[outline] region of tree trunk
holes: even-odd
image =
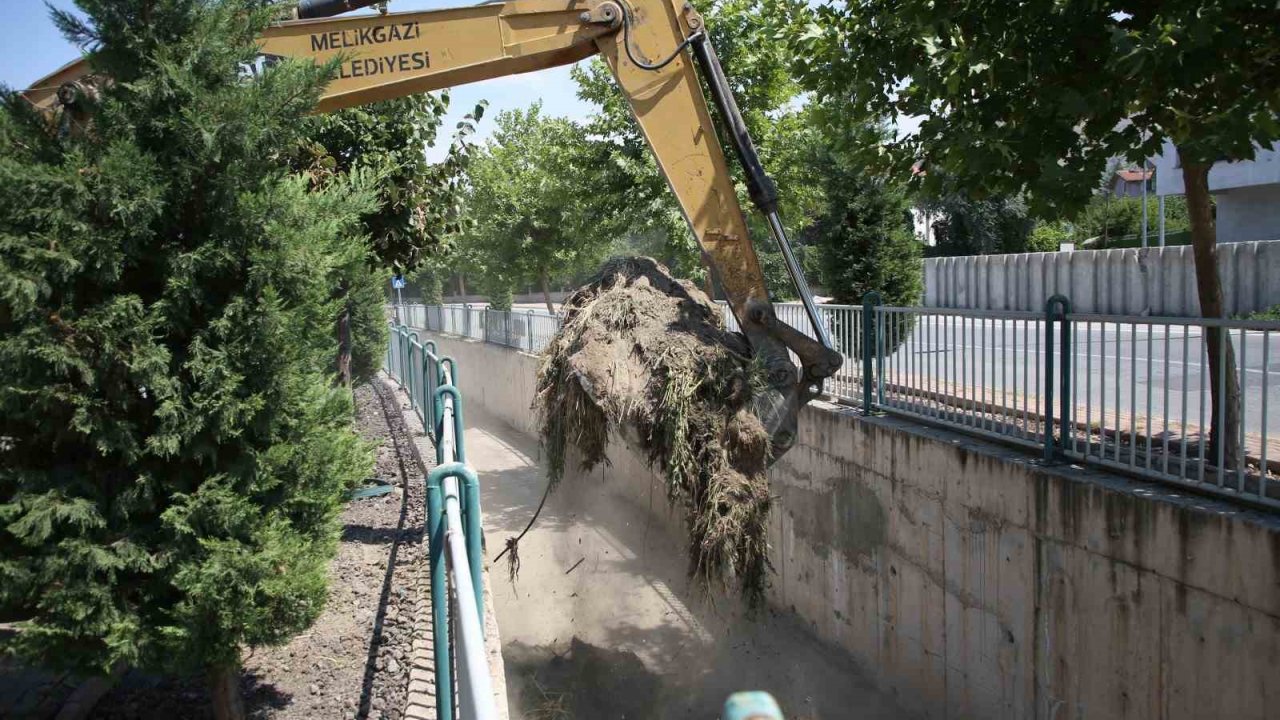
[[[352,349],[350,322],[351,315],[349,301],[346,301],[339,315],[337,328],[338,340],[338,353],[337,362],[338,380],[345,387],[350,387],[352,382],[351,371]]]
[[[122,662],[117,662],[108,675],[91,677],[77,687],[63,703],[54,720],[82,720],[90,716],[97,704],[118,682],[128,669],[126,664]]]
[[[540,271],[540,283],[541,289],[547,309],[550,314],[555,315],[556,311],[550,295],[548,274],[545,269]]]
[[[462,273],[458,273],[457,277],[457,281],[459,298],[459,302],[465,302],[466,291],[465,280]]]
[[[1233,349],[1229,335],[1221,328],[1205,327],[1204,331],[1212,411],[1208,462],[1219,466],[1220,472],[1238,468],[1243,458],[1240,443],[1240,392]],[[1193,163],[1183,160],[1182,167],[1190,225],[1199,300],[1202,316],[1208,318],[1225,318],[1222,287],[1216,261],[1217,249],[1216,225],[1212,214],[1208,184],[1209,163]],[[1217,462],[1221,453],[1222,463]]]
[[[245,713],[239,686],[240,670],[238,662],[225,665],[215,666],[209,669],[208,677],[213,713],[215,720],[244,720]]]

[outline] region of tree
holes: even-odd
[[[1128,197],[1114,198],[1104,195],[1099,195],[1092,198],[1089,203],[1075,219],[1079,239],[1101,238],[1112,240],[1140,234],[1142,223],[1142,205],[1141,198]],[[1188,229],[1189,221],[1185,199],[1175,196],[1166,199],[1166,233],[1182,232]],[[1148,202],[1148,225],[1151,244],[1155,244],[1155,235],[1159,224],[1158,204],[1153,200]],[[1110,243],[1104,242],[1103,248]]]
[[[507,288],[535,282],[542,291],[549,313],[555,311],[550,295],[550,278],[557,273],[573,274],[600,261],[619,231],[607,204],[596,190],[606,184],[610,166],[596,144],[583,141],[582,130],[566,119],[544,117],[538,104],[529,108],[499,113],[493,138],[473,159],[468,174],[470,185],[466,202],[472,225],[463,235],[464,253],[492,291],[495,283]]]
[[[1201,308],[1205,317],[1223,317],[1222,287],[1216,266],[1216,231],[1210,207],[1208,172],[1215,161],[1251,159],[1259,146],[1270,147],[1280,136],[1280,8],[1268,0],[1176,0],[1168,2],[1040,3],[910,0],[894,3],[825,3],[811,9],[806,3],[782,0],[797,20],[789,36],[799,74],[817,95],[847,98],[861,114],[923,118],[918,131],[867,154],[881,169],[906,175],[913,164],[922,161],[927,172],[913,181],[937,191],[945,177],[974,192],[1026,193],[1037,216],[1069,214],[1086,203],[1109,158],[1123,156],[1137,165],[1158,152],[1167,140],[1176,148],[1184,177]],[[1205,337],[1213,405],[1212,447],[1230,467],[1239,465],[1239,391],[1232,350],[1219,328],[1206,328]]]
[[[827,211],[810,229],[822,254],[821,275],[824,285],[837,304],[860,304],[865,292],[878,291],[887,305],[908,306],[918,303],[922,289],[921,243],[914,237],[909,218],[909,204],[902,189],[888,186],[855,170],[851,173],[832,173],[832,201]]]
[[[860,305],[866,292],[879,292],[884,305],[909,306],[919,302],[922,286],[922,246],[913,231],[906,189],[867,175],[856,153],[849,151],[860,138],[885,135],[883,125],[855,123],[845,108],[830,102],[811,106],[815,136],[808,161],[814,174],[822,178],[823,212],[803,233],[819,252],[821,281],[837,304]],[[887,353],[906,338],[914,323],[907,315],[892,316],[890,326],[884,328]],[[846,338],[849,345],[841,350],[857,358],[862,353],[861,336]]]
[[[792,75],[788,48],[775,39],[776,28],[771,24],[762,0],[719,0],[698,7],[704,14],[707,29],[763,163],[777,183],[781,197],[782,217],[793,237],[817,215],[820,194],[816,179],[808,175],[805,159],[811,137],[802,103],[796,101],[801,91]],[[629,223],[625,236],[638,241],[634,249],[660,257],[677,275],[701,282],[706,278],[701,251],[647,147],[625,99],[602,60],[574,67],[573,75],[579,86],[579,96],[599,108],[585,125],[589,136],[602,139],[612,171],[597,195],[610,197],[610,203]],[[771,292],[774,296],[792,296],[793,290],[780,254],[770,241],[755,243]],[[767,239],[771,235],[756,213],[746,213],[753,239]],[[739,182],[739,200],[749,209],[744,183]],[[731,161],[735,176],[741,178],[740,169]]]
[[[378,205],[362,219],[372,241],[371,252],[338,271],[333,279],[335,295],[343,300],[337,321],[338,337],[337,369],[340,382],[361,381],[375,374],[389,335],[381,311],[385,299],[379,291],[387,273],[401,274],[449,253],[449,239],[459,231],[462,221],[460,212],[461,178],[469,158],[475,125],[483,115],[485,103],[478,104],[459,124],[444,161],[429,163],[424,151],[435,142],[450,100],[447,92],[436,95],[423,94],[340,111],[318,119],[308,141],[300,149],[294,166],[307,172],[317,186],[358,171],[376,179]],[[357,299],[377,305],[357,308]]]
[[[274,12],[256,0],[157,2],[150,0],[79,0],[87,22],[56,12],[54,18],[69,38],[89,48],[89,63],[111,81],[89,105],[89,131],[64,138],[16,93],[0,93],[0,465],[0,616],[20,618],[20,633],[0,639],[5,651],[49,666],[103,673],[124,664],[159,670],[202,669],[208,673],[218,719],[244,716],[237,688],[241,648],[283,642],[313,622],[325,605],[327,565],[335,550],[342,492],[372,470],[371,453],[352,431],[350,395],[330,385],[334,301],[329,278],[369,252],[360,219],[376,206],[374,184],[358,172],[317,189],[287,168],[289,149],[304,140],[310,111],[333,68],[285,62],[248,83],[238,71],[256,55],[255,40]]]
[[[956,193],[923,203],[928,212],[939,217],[934,226],[936,241],[936,254],[943,256],[954,256],[1027,252],[1034,222],[1028,215],[1025,203],[1015,197],[997,197],[980,200],[974,200]]]

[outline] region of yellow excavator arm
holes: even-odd
[[[773,391],[757,411],[773,435],[776,456],[792,445],[798,409],[821,392],[821,382],[839,368],[843,358],[834,351],[778,218],[776,190],[762,169],[697,10],[685,0],[518,0],[431,11],[330,17],[377,3],[373,0],[303,0],[293,12],[295,19],[270,26],[263,34],[257,63],[246,71],[258,72],[285,59],[308,59],[319,63],[341,57],[338,75],[327,87],[316,110],[323,112],[572,63],[597,53],[607,62],[743,331],[768,370]],[[751,198],[765,215],[808,312],[816,340],[778,321],[769,302],[764,276],[694,67],[697,62],[744,169]],[[23,94],[38,107],[69,113],[94,87],[83,60],[53,73]],[[798,378],[788,350],[800,358],[802,370]]]

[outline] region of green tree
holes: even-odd
[[[156,670],[203,669],[209,673],[217,718],[242,717],[238,686],[241,648],[283,642],[313,622],[325,604],[327,567],[336,545],[342,491],[371,470],[371,455],[351,430],[350,395],[330,386],[334,306],[330,277],[368,252],[360,218],[376,205],[373,180],[358,172],[317,189],[288,169],[285,157],[311,127],[308,115],[331,69],[287,62],[246,83],[238,69],[256,56],[255,38],[272,16],[257,0],[158,2],[151,0],[78,0],[88,22],[55,12],[56,22],[71,39],[87,47],[94,70],[113,79],[87,107],[89,131],[63,138],[16,93],[0,94],[0,452],[0,616],[20,618],[20,632],[0,639],[5,651],[47,665],[97,673],[127,664]]]
[[[1142,222],[1142,198],[1125,197],[1115,198],[1104,195],[1099,195],[1092,198],[1089,203],[1074,220],[1081,241],[1093,238],[1104,238],[1100,247],[1104,248],[1112,241],[1126,237],[1140,235]],[[1183,232],[1189,228],[1189,220],[1185,198],[1176,196],[1166,198],[1166,233]],[[1159,221],[1158,204],[1153,196],[1148,201],[1147,213],[1149,240],[1154,246]]]
[[[860,304],[864,293],[871,291],[880,292],[886,305],[904,306],[918,303],[922,289],[922,246],[912,232],[908,202],[903,189],[886,186],[882,181],[867,177],[857,167],[831,173],[830,206],[810,229],[820,251],[822,282],[837,304]]]
[[[1072,242],[1072,228],[1067,224],[1060,221],[1046,221],[1040,220],[1033,228],[1028,243],[1027,252],[1057,252],[1063,243]]]
[[[881,168],[905,176],[914,163],[922,161],[927,172],[914,180],[938,193],[944,177],[975,193],[1027,193],[1036,215],[1072,214],[1087,202],[1110,157],[1122,156],[1139,165],[1171,141],[1179,157],[1186,191],[1201,310],[1206,317],[1223,317],[1222,287],[1215,263],[1216,231],[1208,188],[1208,172],[1214,161],[1251,159],[1259,146],[1270,147],[1280,136],[1280,9],[1271,0],[1178,0],[1163,2],[1046,3],[910,0],[893,3],[794,2],[783,0],[797,19],[790,36],[797,68],[807,86],[820,95],[850,98],[852,107],[871,116],[922,117],[919,130],[867,155]],[[1213,409],[1213,451],[1222,451],[1228,467],[1240,463],[1238,389],[1233,354],[1220,329],[1207,328],[1205,335]]]
[[[380,291],[388,272],[403,273],[448,253],[450,240],[463,223],[460,212],[461,178],[470,155],[472,135],[486,105],[480,103],[459,125],[445,158],[436,164],[427,161],[425,149],[439,140],[439,130],[449,103],[448,93],[418,95],[340,111],[319,118],[294,163],[321,186],[335,178],[361,171],[377,178],[377,207],[362,218],[373,245],[366,257],[338,270],[333,280],[336,295],[343,300],[337,321],[338,349],[336,357],[338,376],[345,383],[365,380],[375,372],[387,342],[387,324],[379,318],[385,298]],[[377,307],[356,307],[356,301],[377,302]]]
[[[762,0],[719,0],[699,5],[711,39],[766,169],[775,178],[781,197],[782,217],[793,237],[817,215],[821,195],[818,182],[808,172],[807,157],[811,136],[798,85],[792,75],[788,48],[775,40],[776,27],[771,24]],[[617,89],[605,64],[597,60],[572,69],[579,86],[579,96],[599,108],[585,125],[590,136],[603,139],[611,173],[597,194],[609,197],[611,205],[630,222],[624,237],[638,241],[631,249],[660,258],[679,276],[703,282],[702,254],[656,164],[621,92]],[[756,213],[746,214],[771,294],[778,298],[794,295],[782,258],[773,245],[767,227]],[[739,181],[739,200],[750,209],[744,185]],[[740,178],[740,169],[731,161],[734,174]]]
[[[997,197],[976,201],[960,194],[951,194],[938,200],[924,202],[924,207],[929,214],[938,218],[934,223],[936,254],[943,256],[957,256],[1027,252],[1034,222],[1028,215],[1026,204],[1014,197]]]
[[[468,175],[470,183],[466,204],[472,223],[462,237],[468,262],[484,279],[488,290],[534,283],[542,290],[549,313],[555,310],[549,293],[552,275],[573,274],[598,263],[620,231],[610,219],[615,217],[597,190],[608,182],[609,166],[600,144],[584,141],[582,129],[566,119],[544,117],[538,104],[529,108],[499,113],[492,139],[472,160]]]

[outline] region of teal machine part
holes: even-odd
[[[761,691],[738,692],[730,696],[723,707],[722,720],[785,720],[781,708],[776,701],[769,693]]]

